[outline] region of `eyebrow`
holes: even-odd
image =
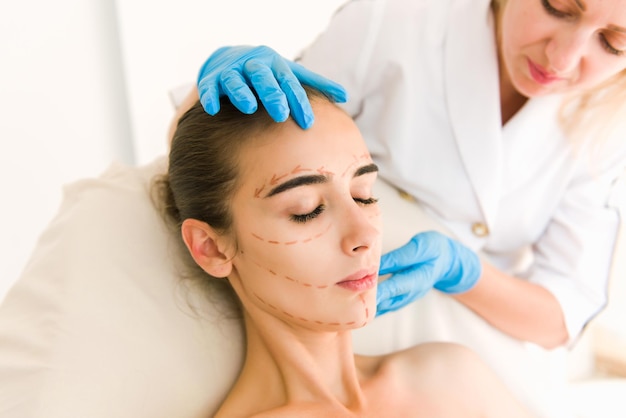
[[[304,175],[293,178],[275,187],[269,191],[265,198],[271,197],[275,195],[294,188],[306,185],[321,184],[325,183],[329,181],[329,176],[320,174],[318,175]],[[372,163],[358,168],[354,173],[353,178],[374,172],[378,172],[378,166]]]
[[[608,29],[613,31],[622,33],[626,33],[626,28],[618,27],[620,26],[610,24],[609,26],[608,24]],[[574,0],[577,5],[583,12],[587,10],[586,4],[581,0]]]
[[[622,33],[626,33],[626,29],[615,25],[610,25],[609,24],[608,29],[613,31]]]
[[[583,11],[586,11],[586,5],[581,1],[583,0],[575,0],[575,2],[579,8]]]
[[[378,167],[376,164],[372,163],[365,166],[363,166],[356,170],[356,171],[353,176],[353,178],[356,177],[373,172],[378,172]]]

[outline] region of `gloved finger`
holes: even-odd
[[[385,313],[395,311],[400,309],[408,305],[418,299],[422,298],[430,289],[430,287],[423,288],[419,287],[420,288],[415,288],[409,293],[385,299],[377,300],[377,316],[381,315]]]
[[[337,103],[343,103],[347,101],[348,95],[343,86],[316,73],[295,62],[289,62],[288,64],[293,73],[296,75],[301,84],[309,85],[323,92],[330,97]]]
[[[433,255],[428,249],[424,250],[429,244],[423,245],[422,240],[428,240],[427,232],[412,236],[411,240],[402,246],[384,254],[381,257],[381,262],[379,266],[379,274],[383,275],[396,272],[431,260]]]
[[[282,89],[285,93],[291,110],[291,115],[295,121],[301,128],[306,129],[310,128],[314,122],[314,115],[307,95],[300,83],[296,82],[286,81],[281,82]]]
[[[401,295],[404,295],[410,293],[413,287],[410,276],[402,272],[393,275],[386,280],[379,283],[377,287],[377,300],[391,299]]]
[[[249,59],[244,65],[244,74],[247,76],[269,115],[277,122],[284,122],[288,117],[290,112],[286,96],[277,81],[272,69],[263,62],[255,59]]]
[[[392,311],[397,309],[397,306],[403,306],[405,299],[409,298],[409,294],[403,294],[401,295],[397,295],[386,298],[378,299],[378,296],[376,301],[377,307],[377,311],[387,312]]]
[[[379,274],[382,275],[397,272],[410,267],[415,264],[420,262],[422,260],[416,259],[413,241],[410,241],[409,243],[382,255],[379,267]]]
[[[313,124],[314,118],[313,112],[307,94],[299,81],[291,70],[288,64],[283,60],[278,60],[273,67],[275,77],[279,82],[281,89],[285,94],[290,110],[290,114],[299,126],[304,129],[308,129]]]
[[[229,98],[233,105],[243,113],[248,114],[254,113],[258,107],[258,103],[252,91],[248,85],[245,79],[238,71],[232,69],[230,70],[225,70],[220,77],[220,85],[222,90]]]
[[[388,279],[379,283],[377,289],[377,300],[381,300],[384,298],[389,299],[400,295],[404,295],[414,293],[424,293],[433,287],[433,266],[426,264],[424,265],[411,267],[393,275]]]
[[[199,98],[202,105],[204,109],[208,114],[213,115],[217,114],[220,109],[220,90],[218,82],[215,77],[206,77],[198,82],[198,90],[200,93]]]

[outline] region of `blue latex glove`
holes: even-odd
[[[426,294],[432,288],[451,294],[464,292],[473,287],[480,277],[482,268],[478,255],[460,243],[434,231],[428,231],[416,235],[405,245],[382,256],[379,271],[379,275],[392,274],[388,279],[383,281],[378,285],[377,300],[377,316],[401,308]]]
[[[347,101],[347,94],[342,86],[315,73],[294,62],[287,60],[269,47],[234,46],[236,47],[223,47],[214,52],[203,65],[198,76],[198,90],[201,104],[207,113],[214,115],[220,110],[220,97],[226,95],[237,109],[246,114],[254,113],[257,109],[258,103],[251,89],[254,89],[270,116],[277,122],[285,121],[290,114],[302,128],[307,129],[313,124],[314,116],[308,99],[302,85],[308,85],[323,92],[336,102],[341,103]]]

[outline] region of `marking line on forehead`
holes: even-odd
[[[282,179],[286,177],[290,174],[295,174],[301,172],[312,171],[317,173],[295,177],[280,184],[271,189],[263,198],[268,198],[288,190],[301,186],[327,183],[334,176],[333,172],[327,170],[322,166],[314,170],[303,168],[298,164],[289,174],[278,175],[274,174],[270,181],[270,185],[275,185]],[[371,163],[357,169],[353,175],[353,178],[373,172],[378,172],[377,164]],[[254,197],[260,197],[261,193],[265,188],[265,184],[263,186],[255,190]]]
[[[280,184],[269,191],[265,197],[266,199],[275,195],[294,188],[305,185],[320,184],[328,182],[330,176],[323,174],[314,174],[310,175],[306,175],[295,177],[285,182]]]
[[[348,166],[341,175],[341,177],[345,177],[350,171],[353,167],[357,165],[360,160],[366,160],[371,161],[371,157],[369,153],[367,152],[366,152],[358,156],[357,155],[353,155],[353,162],[350,164]]]

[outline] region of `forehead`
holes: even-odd
[[[314,168],[324,167],[338,169],[353,160],[354,156],[361,155],[368,150],[356,125],[348,115],[334,104],[315,99],[312,103],[315,119],[313,126],[307,130],[303,130],[290,119],[267,132],[262,133],[254,140],[248,142],[242,151],[240,163],[243,168],[242,174],[269,175],[304,164]]]

